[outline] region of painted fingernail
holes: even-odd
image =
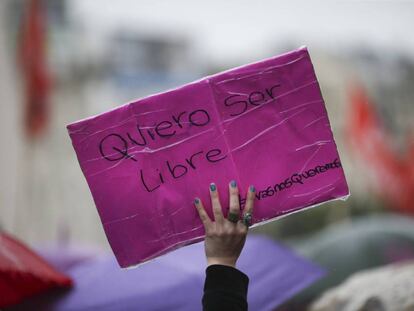
[[[252,185],[250,185],[250,190],[251,192],[255,192],[256,190],[254,186]]]
[[[200,202],[199,198],[195,198],[194,200],[194,204],[198,205]]]
[[[232,180],[230,183],[230,184],[232,188],[236,188],[237,185],[235,180]]]
[[[210,184],[210,189],[211,191],[215,191],[216,189],[216,185],[213,183]]]

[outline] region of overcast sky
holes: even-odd
[[[227,60],[235,55],[247,55],[253,59],[258,55],[268,52],[262,49],[289,40],[299,45],[318,46],[332,49],[361,44],[365,44],[382,49],[404,51],[414,56],[414,37],[412,33],[414,26],[414,1],[326,1],[216,0],[203,1],[187,0],[162,1],[158,0],[70,0],[71,4],[76,17],[80,19],[96,33],[118,28],[136,29],[143,32],[177,33],[195,40],[196,47],[218,61]]]

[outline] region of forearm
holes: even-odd
[[[248,229],[252,222],[252,215],[255,196],[255,188],[250,186],[246,196],[245,206],[243,210],[243,220],[240,219],[241,212],[239,201],[239,193],[236,181],[232,180],[229,184],[229,208],[227,217],[224,217],[217,188],[214,183],[210,184],[210,195],[214,221],[210,217],[204,208],[203,204],[199,198],[195,198],[194,203],[205,229],[205,251],[208,266],[206,270],[206,277],[202,302],[204,311],[248,311],[247,294],[249,279],[245,274],[235,268],[236,264],[244,245]]]
[[[210,265],[206,270],[206,278],[204,288],[204,295],[202,301],[204,311],[219,311],[223,310],[230,311],[244,311],[248,310],[247,298],[247,294],[249,279],[245,274],[233,267],[222,265]]]

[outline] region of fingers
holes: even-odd
[[[200,199],[198,198],[197,198],[194,200],[194,204],[198,212],[200,218],[204,226],[206,232],[211,223],[212,222],[204,208],[204,207]]]
[[[229,204],[230,204],[229,208],[229,212],[232,213],[238,214],[240,213],[239,194],[238,188],[236,182],[234,180],[229,183],[229,194],[230,200]]]
[[[245,208],[244,209],[244,214],[248,213],[252,214],[253,212],[254,203],[255,197],[255,187],[251,185],[249,188],[246,198]]]
[[[215,221],[220,223],[224,221],[224,217],[222,212],[222,208],[220,203],[218,191],[216,185],[213,183],[211,183],[210,186],[210,192],[212,207]]]
[[[239,191],[236,183],[234,180],[229,183],[229,202],[230,205],[229,210],[229,216],[232,216],[232,219],[229,218],[231,222],[237,223],[238,216],[240,212]],[[224,222],[224,218],[217,188],[215,184],[211,182],[210,187],[210,194],[213,213],[215,222],[222,223]],[[246,201],[244,211],[244,220],[246,220],[246,213],[248,221],[249,222],[244,221],[244,223],[239,221],[240,224],[245,227],[250,225],[251,216],[253,212],[253,209],[255,197],[255,188],[252,186],[250,186],[246,197]],[[202,203],[200,199],[196,198],[194,202],[200,217],[200,218],[206,229],[210,224],[211,226],[212,221],[206,212]],[[233,221],[233,217],[235,220]]]
[[[227,217],[227,220],[233,224],[237,224],[240,218],[240,212],[239,193],[238,188],[235,180],[232,180],[229,184],[229,209]]]
[[[248,227],[252,224],[252,219],[253,211],[255,196],[255,187],[251,185],[249,188],[246,198],[246,201],[245,206],[243,212],[243,218],[238,224],[239,229],[240,229],[247,232]]]

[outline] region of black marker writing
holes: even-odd
[[[256,191],[256,199],[259,200],[267,198],[272,196],[279,192],[280,192],[293,186],[296,184],[303,184],[310,178],[314,177],[319,174],[323,173],[329,170],[342,167],[339,159],[335,159],[333,162],[327,163],[324,165],[319,165],[313,168],[303,172],[299,173],[295,173],[291,175],[291,176],[280,182],[269,186],[264,189]],[[240,197],[240,202],[241,206],[244,206],[246,199]]]
[[[230,114],[230,116],[237,116],[243,113],[248,109],[248,105],[257,106],[263,104],[268,100],[272,100],[275,98],[274,94],[274,90],[278,87],[280,87],[280,83],[267,88],[263,91],[259,91],[257,90],[252,92],[247,95],[242,95],[238,94],[229,96],[224,99],[224,105],[227,107],[237,107],[238,111]]]
[[[106,160],[111,161],[118,161],[124,158],[128,158],[136,162],[137,160],[132,156],[128,154],[128,144],[126,140],[120,135],[116,134],[109,134],[100,141],[99,148],[100,153]],[[116,150],[116,153],[112,152]],[[108,151],[109,148],[109,153]]]
[[[147,170],[140,169],[139,173],[141,182],[142,185],[147,192],[152,192],[158,189],[167,179],[172,181],[183,177],[191,170],[197,170],[199,166],[201,160],[206,160],[207,162],[214,163],[224,160],[227,156],[222,153],[221,149],[215,148],[206,152],[202,151],[197,152],[184,159],[184,161],[179,163],[174,163],[170,160],[168,160],[163,163],[163,167],[164,174],[160,172],[163,168],[152,169],[145,169]]]
[[[178,131],[184,128],[184,126],[191,126],[200,127],[205,126],[210,123],[211,119],[209,113],[203,109],[198,109],[188,113],[186,110],[181,112],[176,115],[172,115],[170,120],[163,120],[157,123],[152,127],[141,127],[139,123],[135,125],[135,131],[130,131],[121,136],[121,133],[113,133],[106,136],[99,142],[99,150],[104,159],[111,161],[119,161],[123,159],[130,159],[136,162],[137,160],[132,156],[128,154],[128,148],[135,146],[145,147],[149,145],[149,142],[159,139],[166,139],[176,135]]]

